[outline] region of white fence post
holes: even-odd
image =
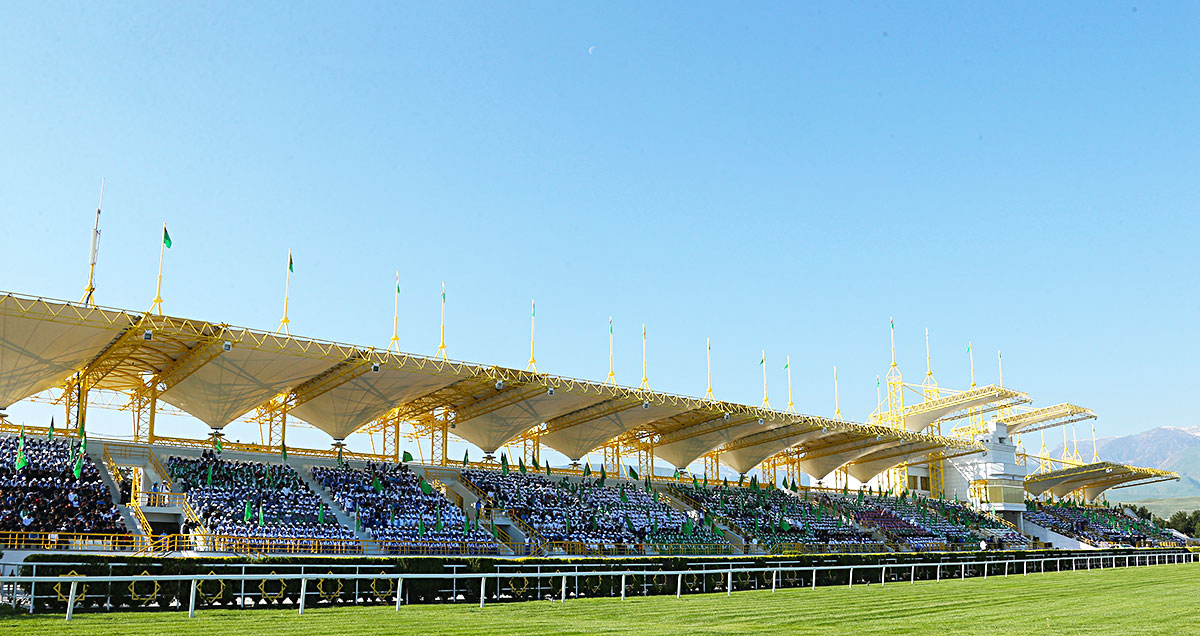
[[[777,585],[777,580],[779,571],[775,569],[772,573],[772,593],[775,593]]]
[[[683,575],[681,571],[677,576],[677,599],[681,598],[682,586],[682,577]]]
[[[622,573],[621,578],[621,600],[624,601],[626,596],[626,575]]]
[[[68,621],[72,620],[78,581],[72,581],[69,592],[69,596],[65,620]],[[31,597],[31,605],[33,601]]]
[[[402,602],[402,591],[404,579],[401,576],[397,581],[397,591],[395,608],[396,612],[400,610]]]
[[[486,593],[486,577],[481,577],[480,598],[480,608],[484,608]]]
[[[191,584],[191,588],[189,602],[189,613],[188,611],[189,618],[195,618],[195,600],[198,584],[197,579],[192,579]]]
[[[565,602],[566,595],[567,591],[567,576],[564,574],[562,578],[560,603]]]
[[[300,594],[300,598],[298,610],[298,615],[303,615],[305,610],[306,597],[307,579],[302,579],[301,582]]]
[[[733,585],[733,573],[731,568],[728,573],[727,584],[727,596],[730,596],[732,591]]]

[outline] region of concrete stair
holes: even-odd
[[[367,529],[357,530],[354,518],[344,510],[333,498],[331,494],[311,476],[311,466],[293,466],[303,482],[307,484],[314,492],[318,494],[322,501],[334,515],[339,523],[353,532],[356,538],[366,541],[373,540]]]
[[[87,455],[96,465],[101,479],[108,489],[112,500],[120,512],[124,524],[129,531],[135,534],[144,534],[137,520],[127,506],[117,503],[119,490],[115,481],[103,459],[104,445],[91,441],[88,445]]]

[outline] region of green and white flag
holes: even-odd
[[[167,228],[164,223],[163,230],[163,236],[162,238],[164,247],[170,249],[173,244],[172,240],[167,230]]]
[[[433,486],[422,477],[420,479],[419,486],[422,492],[427,495],[432,494],[433,490]]]
[[[402,463],[409,463],[413,461],[413,457],[410,452],[404,451],[402,455]]]
[[[628,466],[628,472],[629,478],[633,480],[638,480],[639,478],[638,474],[632,466]]]

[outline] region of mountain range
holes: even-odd
[[[1200,426],[1182,427],[1162,426],[1136,434],[1119,437],[1107,437],[1097,438],[1095,446],[1101,460],[1137,466],[1170,470],[1180,474],[1180,481],[1163,482],[1130,488],[1120,488],[1108,491],[1109,500],[1134,501],[1156,499],[1200,496]],[[1078,453],[1083,461],[1089,461],[1094,457],[1092,444],[1090,439],[1078,442]],[[1061,457],[1063,450],[1061,444],[1049,453],[1054,457]],[[1026,439],[1026,448],[1032,452],[1036,449]]]

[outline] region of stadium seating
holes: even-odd
[[[313,540],[353,539],[354,533],[338,523],[334,516],[290,465],[258,462],[226,460],[206,450],[201,458],[168,457],[167,468],[173,482],[173,491],[186,494],[188,502],[197,512],[209,532],[218,536],[261,538],[291,538]]]
[[[786,543],[832,546],[878,546],[877,540],[842,520],[838,511],[827,496],[815,497],[810,501],[780,489],[736,486],[720,486],[712,488],[695,485],[677,485],[672,487],[673,491],[695,504],[709,515],[724,518],[747,540],[767,549]]]
[[[0,531],[129,534],[97,467],[85,452],[80,463],[80,477],[74,476],[75,465],[70,456],[79,457],[79,441],[59,439],[52,440],[29,438],[25,439],[24,454],[29,463],[18,470],[16,466],[19,441],[17,437],[0,437]]]
[[[838,503],[861,525],[879,530],[893,542],[905,548],[918,551],[963,548],[974,548],[982,540],[995,547],[1024,548],[1030,544],[1027,538],[1000,522],[961,503],[920,497],[847,495],[837,496]]]
[[[632,551],[654,551],[669,550],[671,546],[727,543],[709,530],[702,529],[698,522],[646,492],[635,482],[601,483],[599,479],[571,477],[552,478],[544,475],[471,469],[462,471],[462,476],[482,493],[487,504],[529,525],[545,541],[578,543],[598,550],[623,548]]]
[[[481,527],[477,519],[469,523],[461,509],[452,504],[441,492],[431,487],[402,463],[389,468],[368,463],[365,469],[345,467],[312,467],[313,478],[330,492],[336,502],[376,539],[385,542],[385,551],[455,551],[465,553],[496,553],[498,545],[489,530]]]
[[[1175,545],[1178,541],[1173,535],[1145,520],[1129,516],[1120,511],[1100,507],[1080,506],[1067,502],[1048,504],[1037,502],[1028,502],[1030,511],[1026,513],[1025,520],[1063,535],[1071,537],[1091,545],[1112,544],[1139,546]]]

